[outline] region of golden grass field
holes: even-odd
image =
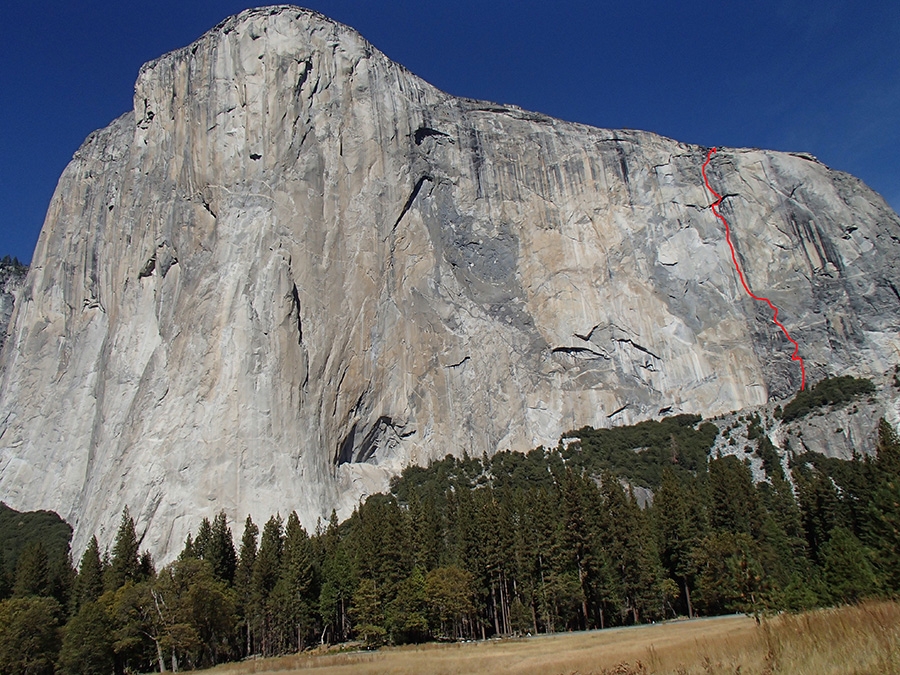
[[[753,618],[735,616],[598,631],[449,645],[433,644],[383,649],[375,652],[311,653],[225,665],[206,672],[220,675],[312,673],[319,675],[397,674],[401,675],[444,674],[621,675],[727,673],[743,675],[785,673],[804,675],[881,675],[900,674],[900,604],[893,602],[870,602],[860,605],[764,619],[758,626]]]

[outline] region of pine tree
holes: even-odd
[[[236,584],[240,583],[243,586],[249,586],[253,568],[257,557],[259,529],[253,522],[249,514],[245,521],[244,530],[242,535],[240,551],[236,568]]]
[[[433,496],[422,496],[416,491],[410,496],[409,505],[409,515],[413,548],[414,564],[426,569],[434,569],[445,555],[441,538],[441,527],[440,516],[436,508]]]
[[[116,672],[146,672],[158,668],[162,673],[165,668],[167,629],[167,609],[154,598],[154,589],[150,582],[144,581],[134,582],[129,580],[116,590],[104,592],[99,601],[115,626],[112,635]]]
[[[681,481],[670,468],[663,471],[661,485],[654,496],[653,511],[660,543],[661,560],[671,578],[678,582],[689,618],[693,618],[694,613],[691,595],[696,573],[696,567],[693,553],[706,531],[702,502],[698,495],[699,490],[695,482],[691,486]]]
[[[175,561],[160,572],[151,589],[161,626],[162,643],[174,661],[172,665],[174,671],[177,663],[183,663],[195,668],[213,666],[233,654],[232,642],[236,620],[233,597],[225,583],[214,577],[209,561],[194,558]]]
[[[184,545],[180,554],[179,555],[179,560],[198,559],[199,557],[196,552],[193,540],[191,533],[188,533]]]
[[[876,458],[873,468],[871,501],[868,507],[869,519],[864,532],[866,542],[875,554],[875,561],[880,575],[886,588],[894,590],[900,589],[900,439],[889,424],[882,418],[878,429],[879,439]]]
[[[432,625],[440,636],[458,638],[462,636],[464,620],[474,611],[473,596],[473,578],[470,572],[455,566],[435,568],[425,577],[425,599],[428,606]]]
[[[427,619],[426,592],[426,585],[425,576],[420,567],[415,567],[407,579],[400,582],[397,589],[397,593],[387,609],[386,624],[393,643],[397,644],[422,642],[427,639],[429,628]]]
[[[351,613],[354,620],[354,629],[357,635],[365,641],[367,645],[377,647],[384,643],[387,632],[384,626],[385,622],[383,607],[382,595],[379,591],[375,580],[368,578],[363,578],[353,596]]]
[[[743,532],[734,533],[720,530],[706,536],[695,551],[696,563],[698,567],[697,603],[708,614],[717,614],[737,611],[751,613],[756,613],[765,608],[766,587],[765,572],[758,560],[755,542],[750,535]]]
[[[347,545],[355,571],[356,578],[373,582],[366,590],[377,594],[382,620],[380,627],[384,632],[384,610],[396,596],[399,584],[411,573],[413,552],[407,517],[394,497],[385,495],[373,495],[366,500],[351,519],[353,526],[347,529]]]
[[[113,635],[114,625],[100,604],[90,599],[82,602],[78,611],[65,627],[63,640],[58,662],[57,672],[63,675],[109,675],[114,666]]]
[[[560,485],[561,499],[561,541],[563,550],[567,552],[570,564],[577,573],[580,590],[580,602],[582,618],[582,628],[588,629],[592,628],[589,606],[592,600],[592,584],[595,580],[594,573],[597,566],[594,557],[596,545],[593,539],[594,526],[591,522],[590,508],[586,493],[592,489],[580,476],[575,476],[571,471],[567,471],[562,478]]]
[[[708,473],[710,504],[709,512],[711,526],[721,532],[753,534],[754,525],[761,522],[759,502],[749,467],[732,454],[709,461]]]
[[[802,515],[791,485],[786,478],[776,477],[771,479],[770,483],[761,483],[757,485],[760,501],[775,521],[780,531],[785,537],[785,548],[778,552],[789,565],[791,560],[795,560],[797,564],[804,567],[808,559],[808,552],[802,520]]]
[[[251,578],[250,613],[258,634],[262,653],[267,656],[275,654],[278,646],[273,613],[269,600],[280,574],[283,543],[282,521],[279,515],[270,518],[264,526],[256,559]]]
[[[305,648],[307,636],[311,629],[313,620],[313,602],[316,595],[313,585],[314,578],[312,545],[306,532],[300,523],[296,512],[291,512],[286,524],[280,574],[272,595],[276,615],[284,640],[298,651]]]
[[[830,477],[818,470],[803,466],[797,466],[792,472],[796,488],[803,530],[809,553],[813,561],[821,564],[821,550],[827,542],[831,531],[842,524],[840,501],[833,482]]]
[[[618,480],[610,474],[605,474],[601,484],[604,518],[600,527],[605,533],[609,558],[614,562],[617,577],[622,593],[624,620],[639,624],[643,615],[660,611],[659,594],[657,586],[660,574],[657,551],[644,516],[631,493],[626,494]]]
[[[871,554],[850,531],[842,527],[837,527],[831,532],[829,540],[823,548],[822,555],[824,580],[831,598],[839,602],[852,603],[874,594],[877,590],[877,577],[870,561]]]
[[[271,516],[264,526],[252,576],[252,584],[256,592],[263,598],[267,598],[278,579],[280,571],[284,540],[283,536],[282,521],[279,515]]]
[[[103,583],[103,575],[104,571],[100,555],[99,547],[96,537],[92,537],[82,556],[79,567],[79,571],[75,581],[72,606],[75,613],[83,604],[93,602],[99,599],[104,590]]]
[[[519,495],[520,524],[519,547],[524,562],[520,585],[524,583],[523,591],[530,601],[532,617],[532,629],[536,632],[542,629],[549,632],[557,622],[556,613],[547,591],[547,580],[553,569],[555,556],[554,552],[558,526],[561,519],[559,512],[559,502],[554,489],[545,485],[541,485]]]
[[[481,562],[484,558],[483,541],[476,517],[476,507],[474,497],[474,490],[466,488],[448,490],[447,499],[448,523],[448,537],[451,551],[450,562],[470,573],[473,578],[473,587],[479,607],[487,606],[490,596],[490,581]],[[482,614],[478,620],[481,638],[486,637],[487,618]]]
[[[220,511],[214,519],[208,543],[202,557],[210,562],[215,576],[229,585],[233,584],[237,561],[231,530],[228,526],[225,511]]]
[[[203,518],[194,541],[194,552],[196,556],[201,559],[207,559],[212,539],[212,527],[208,518]]]
[[[16,576],[13,591],[14,597],[20,598],[34,596],[51,596],[49,563],[47,553],[43,546],[40,542],[33,542],[24,549],[20,555],[16,570]]]
[[[758,529],[757,542],[760,563],[766,571],[767,580],[770,586],[768,596],[765,601],[770,608],[783,608],[799,610],[816,603],[815,593],[812,589],[814,585],[810,581],[815,575],[814,565],[809,553],[802,513],[794,495],[793,486],[780,474],[770,477],[770,482],[762,482],[756,485],[762,507],[762,522]]]
[[[0,550],[0,602],[11,595],[12,591],[12,582],[7,571],[4,555],[2,550]]]
[[[884,418],[880,418],[878,425],[878,444],[876,452],[876,465],[878,470],[883,476],[892,477],[900,477],[900,439],[891,425]]]
[[[123,511],[121,522],[114,543],[111,562],[106,572],[105,589],[114,591],[124,585],[126,581],[138,581],[142,578],[141,571],[141,565],[139,557],[139,545],[135,529],[135,524],[126,507]]]
[[[7,675],[53,675],[54,666],[60,647],[59,617],[62,613],[62,607],[51,597],[22,597],[0,602],[0,673]]]
[[[241,541],[241,546],[236,567],[234,584],[238,602],[238,610],[245,635],[245,648],[244,655],[248,656],[253,653],[253,636],[252,603],[253,599],[252,578],[257,556],[257,540],[259,533],[258,527],[254,524],[249,514],[246,519]]]
[[[341,536],[336,514],[333,510],[328,525],[322,538],[323,558],[321,565],[321,584],[318,608],[324,624],[323,641],[328,633],[334,641],[342,641],[346,639],[349,628],[349,607],[352,596],[359,583],[355,576],[346,544]]]
[[[351,532],[355,561],[361,577],[368,577],[374,580],[379,592],[387,602],[391,599],[398,583],[408,576],[412,568],[412,549],[407,519],[394,497],[383,495],[374,495],[367,499],[357,512],[355,528]]]
[[[150,579],[155,576],[155,568],[151,553],[148,551],[144,551],[139,555],[138,578],[142,580]]]
[[[513,495],[513,519],[516,525],[514,530],[515,586],[517,593],[516,600],[524,607],[523,611],[528,615],[528,626],[523,626],[521,617],[517,617],[518,623],[516,629],[521,632],[539,632],[539,608],[541,596],[541,576],[543,568],[542,554],[551,548],[552,542],[554,511],[550,503],[546,486],[539,484],[535,486],[530,483],[525,487],[517,487]],[[536,478],[533,483],[540,483]]]

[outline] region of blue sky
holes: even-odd
[[[710,2],[637,0],[581,2],[380,0],[310,0],[306,5],[355,28],[385,53],[431,83],[452,94],[509,103],[570,120],[603,127],[647,129],[688,143],[812,152],[831,167],[858,175],[900,211],[900,2],[880,0],[857,3],[830,0],[730,1]],[[225,17],[253,5],[233,0],[45,1],[7,4],[0,17],[0,252],[29,261],[58,176],[86,135],[130,109],[134,80],[142,63],[194,40]]]

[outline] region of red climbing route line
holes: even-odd
[[[738,262],[734,245],[731,239],[731,233],[729,225],[718,209],[723,198],[710,185],[706,171],[708,165],[718,148],[714,147],[709,150],[706,160],[702,166],[702,173],[706,187],[716,198],[711,207],[714,214],[724,225],[727,240],[731,253],[732,260],[742,285],[747,294],[755,300],[764,302],[774,311],[773,322],[779,327],[786,337],[794,346],[794,351],[791,357],[793,361],[798,361],[800,365],[801,377],[801,391],[805,389],[805,368],[803,358],[799,356],[799,345],[790,335],[785,327],[778,319],[778,309],[768,298],[755,295],[750,288]]]

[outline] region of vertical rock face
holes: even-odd
[[[352,30],[295,6],[252,10],[228,20],[191,45],[144,66],[135,85],[134,110],[89,137],[65,170],[53,199],[3,355],[0,388],[0,498],[17,509],[52,508],[74,524],[76,550],[95,532],[108,541],[125,504],[137,518],[146,546],[166,559],[201,517],[222,509],[234,519],[296,509],[307,527],[336,507],[342,515],[406,464],[466,451],[472,454],[555,443],[568,428],[635,422],[665,411],[719,413],[793,394],[801,375],[767,309],[745,296],[700,176],[704,149],[638,131],[608,131],[560,121],[515,108],[450,97],[393,63]],[[709,168],[751,287],[773,299],[806,361],[808,374],[881,372],[897,359],[900,297],[896,286],[900,219],[861,182],[804,156],[721,148]]]
[[[16,261],[10,261],[8,257],[0,262],[0,350],[3,347],[15,303],[16,296],[24,284],[27,268]]]

